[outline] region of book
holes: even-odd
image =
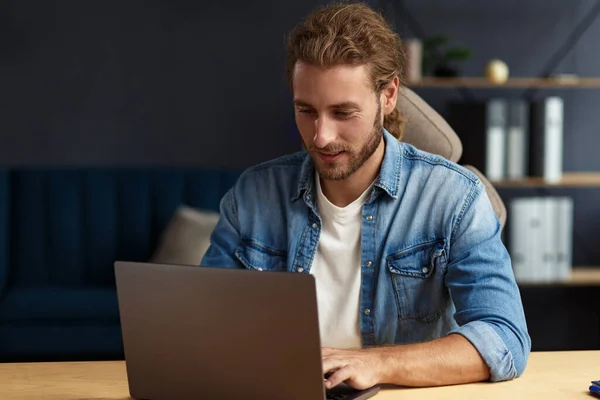
[[[509,250],[516,280],[520,283],[545,282],[558,282],[567,280],[571,277],[572,263],[573,207],[573,200],[569,197],[550,196],[544,197],[537,196],[516,198],[512,200],[509,206],[509,227],[510,235]]]
[[[508,100],[501,98],[493,98],[486,102],[452,102],[448,104],[448,122],[460,138],[463,146],[463,151],[461,159],[461,163],[465,165],[471,165],[480,170],[491,181],[503,180],[506,176],[506,151],[507,129]]]
[[[507,147],[507,179],[522,179],[529,175],[529,164],[528,148],[529,140],[529,102],[519,99],[512,99],[509,101],[508,122]]]
[[[530,144],[529,148],[530,162],[530,176],[541,177],[548,183],[556,183],[561,180],[563,171],[563,149],[564,111],[563,98],[556,96],[552,96],[531,104]]]

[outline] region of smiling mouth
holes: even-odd
[[[322,161],[330,163],[335,161],[339,159],[344,153],[344,151],[340,151],[340,152],[331,153],[327,153],[319,152],[318,154],[320,158]]]

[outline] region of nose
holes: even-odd
[[[330,143],[334,142],[337,136],[334,122],[330,121],[324,116],[321,116],[315,120],[315,136],[313,140],[314,144],[317,148],[324,148]]]

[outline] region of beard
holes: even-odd
[[[321,148],[317,149],[314,145],[310,147],[311,156],[319,174],[322,179],[337,181],[346,179],[358,170],[374,153],[378,147],[383,137],[383,125],[381,119],[381,104],[378,98],[378,106],[376,115],[372,130],[369,133],[366,141],[360,149],[354,150],[350,147],[341,145],[331,144]],[[317,154],[316,156],[312,152],[318,150],[330,153],[335,153],[343,151],[349,156],[347,164],[339,161],[328,164],[321,164]]]

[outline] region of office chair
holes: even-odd
[[[397,107],[402,115],[407,119],[404,130],[402,141],[413,145],[421,150],[440,155],[449,160],[460,164],[460,158],[462,154],[462,144],[459,137],[442,116],[413,91],[406,87],[402,87],[398,93]],[[503,229],[506,221],[506,208],[500,196],[494,187],[481,171],[470,165],[462,165],[466,168],[475,173],[485,186],[488,197]]]

